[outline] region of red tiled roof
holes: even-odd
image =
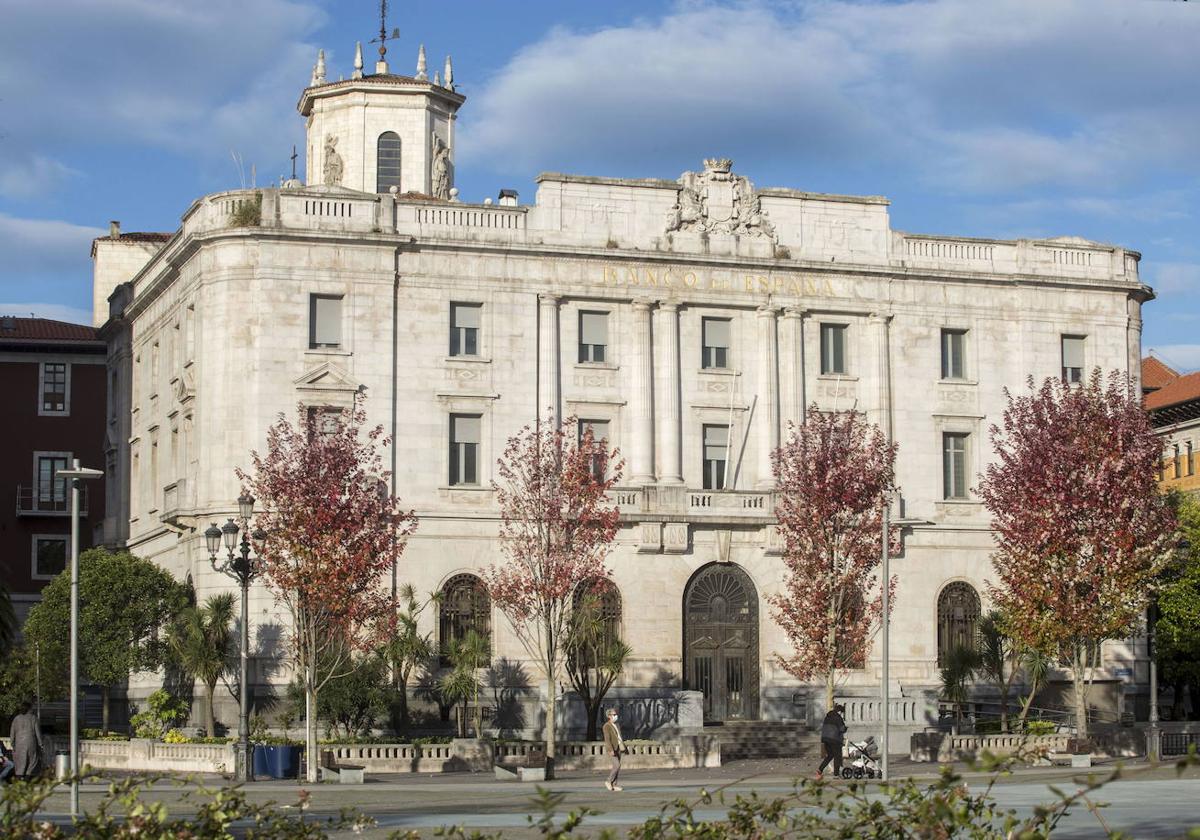
[[[1171,368],[1156,357],[1149,356],[1142,359],[1141,364],[1142,387],[1147,390],[1153,390],[1161,388],[1180,376],[1179,372]]]
[[[97,330],[91,326],[39,318],[27,318],[0,315],[0,343],[15,341],[20,342],[93,342],[100,341]]]
[[[1160,388],[1147,395],[1144,400],[1144,407],[1150,411],[1189,402],[1200,399],[1200,372],[1183,375],[1178,375]]]

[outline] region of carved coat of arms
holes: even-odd
[[[776,231],[762,210],[760,200],[748,178],[732,174],[732,161],[726,157],[705,159],[703,173],[685,172],[680,177],[676,203],[668,212],[666,230],[762,236],[776,242]]]

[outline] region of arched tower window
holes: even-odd
[[[470,629],[488,638],[490,647],[490,631],[491,607],[490,598],[481,580],[472,574],[459,574],[447,581],[442,590],[442,599],[439,610],[439,651],[441,665],[446,666],[450,665],[449,654],[455,642],[462,639]]]
[[[387,193],[393,185],[399,189],[401,182],[401,139],[397,133],[389,131],[380,135],[377,142],[377,193]]]
[[[981,614],[981,604],[979,595],[970,584],[960,581],[956,581],[947,585],[939,594],[937,608],[937,646],[939,667],[946,663],[949,652],[958,647],[977,648],[977,624]]]

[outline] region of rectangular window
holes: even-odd
[[[962,379],[966,378],[965,351],[966,330],[945,329],[941,330],[941,379]]]
[[[729,437],[729,427],[725,425],[703,425],[703,489],[710,490],[724,490],[725,484]]]
[[[592,312],[580,311],[579,326],[580,337],[578,358],[581,363],[598,363],[606,361],[606,349],[608,342],[608,312]]]
[[[730,365],[731,327],[731,320],[724,318],[702,318],[702,341],[703,345],[702,364],[702,369],[728,369]]]
[[[1062,372],[1062,379],[1070,384],[1083,383],[1084,359],[1084,347],[1085,337],[1062,335],[1061,340]]]
[[[342,296],[311,294],[310,299],[310,349],[340,348],[342,344]]]
[[[68,545],[68,538],[64,536],[52,536],[34,535],[33,540],[33,577],[38,578],[51,578],[63,572],[66,568]]]
[[[586,430],[591,428],[594,443],[598,449],[608,447],[609,433],[609,422],[605,420],[578,420],[578,440],[582,443]],[[605,477],[605,472],[603,468],[604,461],[601,455],[593,454],[591,460],[592,467],[591,472],[596,481],[603,481]]]
[[[1181,446],[1177,443],[1173,445],[1173,456],[1174,478],[1178,479],[1183,477],[1183,468],[1181,456]]]
[[[1188,476],[1194,475],[1193,445],[1191,441],[1186,441],[1186,457],[1187,461],[1186,472]]]
[[[481,415],[458,415],[450,416],[449,484],[453,486],[460,485],[479,485],[478,461],[481,432]]]
[[[847,326],[843,324],[820,324],[820,333],[821,348],[820,357],[820,369],[822,375],[847,375],[846,352],[846,340]]]
[[[41,414],[67,414],[67,387],[68,367],[67,363],[55,363],[47,362],[42,364],[41,391]]]
[[[451,303],[450,356],[479,356],[479,335],[481,320],[482,304]]]
[[[945,499],[968,499],[967,476],[967,447],[968,435],[964,433],[943,433],[943,495]]]
[[[37,460],[37,491],[38,509],[51,511],[66,510],[67,487],[65,478],[58,477],[59,471],[67,469],[68,465],[67,457],[55,455],[51,456],[39,456]]]
[[[339,427],[342,409],[331,406],[312,406],[306,410],[314,432],[319,436],[324,436],[337,433]]]

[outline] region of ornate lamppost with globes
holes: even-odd
[[[219,527],[214,523],[204,532],[213,569],[237,580],[241,590],[240,667],[239,694],[240,708],[237,746],[235,753],[235,782],[244,782],[253,780],[251,747],[249,742],[248,627],[248,591],[250,583],[258,573],[251,558],[251,539],[259,543],[267,535],[260,529],[256,529],[251,535],[249,525],[256,499],[244,492],[238,499],[238,510],[242,528],[230,517],[224,525]],[[223,543],[227,551],[227,559],[218,561],[217,554]],[[237,538],[241,532],[240,544]]]

